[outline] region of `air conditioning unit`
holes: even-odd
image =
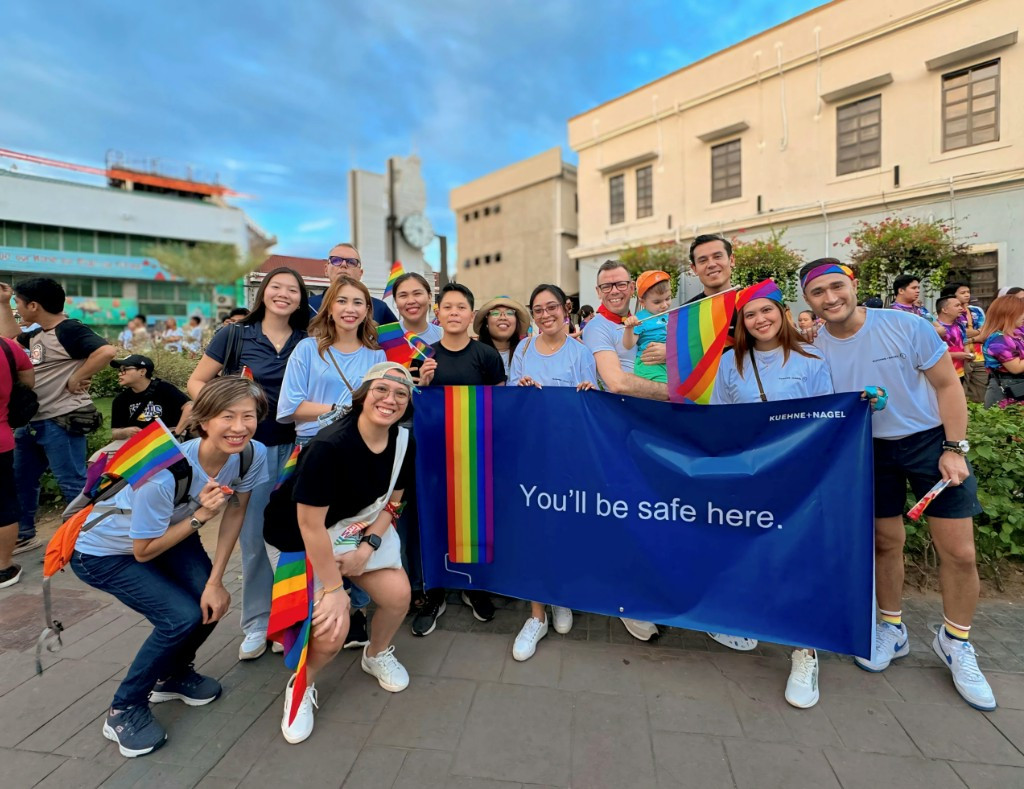
[[[224,308],[222,307],[233,308],[234,306],[234,299],[230,296],[222,294],[215,294],[215,303],[218,308]]]

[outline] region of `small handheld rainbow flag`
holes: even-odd
[[[669,399],[673,402],[708,404],[722,353],[729,339],[729,331],[735,310],[737,291],[732,289],[684,306],[670,313],[667,336],[667,364]]]
[[[393,291],[394,285],[398,278],[405,273],[401,261],[395,261],[392,265],[383,295],[383,300],[393,296]]]
[[[416,335],[405,331],[399,322],[378,325],[378,341],[388,360],[409,367],[413,358],[428,358],[432,351],[426,352],[418,345],[414,345],[414,340],[429,349],[429,345]]]
[[[108,462],[103,475],[110,477],[119,477],[127,481],[133,489],[137,489],[158,472],[185,458],[178,443],[160,419],[155,419],[147,426],[127,440]]]
[[[448,522],[448,548],[451,561],[458,563],[492,563],[494,556],[492,397],[491,387],[454,386],[445,388],[446,478]]]
[[[268,638],[284,645],[284,662],[287,667],[296,671],[296,676],[292,690],[289,724],[294,720],[307,685],[306,665],[313,606],[313,571],[304,551],[281,553],[274,576],[271,609],[268,626]]]
[[[293,449],[288,459],[281,469],[274,490],[279,490],[294,473],[297,465],[297,459],[301,449],[300,445],[296,445]]]

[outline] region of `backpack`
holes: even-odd
[[[38,411],[38,396],[32,388],[24,384],[19,380],[15,357],[7,342],[0,340],[0,344],[7,359],[10,371],[12,383],[8,406],[8,417],[7,421],[10,427],[17,428],[28,424]]]

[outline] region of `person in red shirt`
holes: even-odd
[[[14,449],[15,445],[13,432],[8,422],[8,408],[13,385],[9,358],[13,358],[18,381],[28,386],[34,386],[35,379],[34,370],[26,352],[14,341],[0,336],[1,341],[11,353],[0,353],[0,589],[19,582],[21,567],[13,562],[12,556],[16,543],[20,511],[13,467]],[[0,282],[0,311],[11,302],[12,290],[8,284]]]

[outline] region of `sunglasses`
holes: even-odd
[[[362,266],[359,258],[330,256],[327,260],[328,264],[333,266],[347,268],[353,268]]]

